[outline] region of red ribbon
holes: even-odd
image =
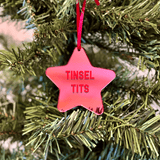
[[[79,51],[81,48],[81,41],[82,29],[84,14],[86,2],[86,0],[84,0],[82,8],[81,16],[80,13],[80,11],[79,2],[80,1],[76,0],[76,6],[77,20],[77,47]],[[96,6],[100,5],[99,1],[97,0],[95,0],[95,3],[98,5]]]

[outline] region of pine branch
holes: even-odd
[[[21,159],[39,160],[41,157],[42,159],[42,155],[39,151],[38,154],[39,155],[32,155],[27,149],[25,150],[20,150],[20,149],[19,145],[16,152],[14,149],[14,151],[10,153],[8,150],[4,150],[4,148],[0,147],[1,155],[1,160],[6,160],[10,159],[14,160]]]
[[[154,159],[159,160],[160,158],[156,158],[154,154],[152,153],[149,154],[151,155],[148,155],[145,149],[146,148],[141,148],[141,150],[142,156],[141,156],[138,154],[134,153],[129,149],[124,148],[123,145],[117,144],[111,141],[107,141],[104,145],[99,146],[100,149],[101,147],[101,151],[98,155],[93,152],[89,151],[88,152],[84,159],[86,160],[86,159],[90,160],[94,159],[109,160],[110,156],[111,157],[114,159],[135,159],[133,160],[145,159],[149,160],[150,159]]]
[[[96,143],[101,140],[103,141],[108,140],[114,139],[115,142],[120,144],[124,143],[124,146],[128,149],[130,149],[141,156],[142,155],[140,147],[145,147],[149,155],[148,146],[152,152],[156,154],[157,158],[159,155],[157,146],[159,140],[158,135],[159,137],[159,127],[158,129],[159,124],[160,116],[157,116],[150,119],[151,114],[146,114],[147,111],[144,112],[144,117],[138,114],[138,110],[134,114],[126,116],[125,118],[118,118],[112,115],[105,112],[106,117],[104,120],[102,116],[98,117],[92,113],[88,111],[84,112],[78,111],[73,111],[71,115],[68,115],[65,119],[64,117],[60,120],[57,119],[52,122],[46,124],[42,123],[40,119],[35,122],[25,125],[23,136],[29,132],[34,131],[34,134],[30,137],[29,142],[25,145],[34,144],[34,152],[41,144],[46,142],[45,148],[52,142],[55,141],[57,145],[59,154],[61,153],[60,148],[58,141],[59,139],[63,139],[71,148],[74,147],[73,142],[81,145],[85,145],[92,152],[92,148],[96,147]],[[29,106],[26,113],[30,116],[25,117],[28,119],[36,118],[38,116],[36,107],[33,108]],[[133,123],[134,117],[138,119]],[[148,128],[154,125],[152,129]],[[142,121],[138,120],[143,117]],[[54,113],[53,117],[56,115]],[[72,141],[71,137],[74,139]],[[45,149],[44,153],[45,155]],[[36,116],[35,114],[36,111]]]

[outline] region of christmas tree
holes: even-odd
[[[160,159],[160,117],[159,110],[154,108],[153,103],[160,105],[160,77],[159,73],[160,67],[159,63],[160,53],[160,1],[156,0],[101,0],[99,6],[92,0],[87,0],[84,17],[81,42],[91,63],[94,67],[98,67],[113,70],[116,74],[116,78],[106,87],[101,92],[104,110],[102,114],[98,115],[81,106],[77,106],[65,112],[60,112],[57,108],[59,92],[58,88],[45,74],[47,68],[58,66],[62,66],[67,64],[77,44],[76,11],[76,0],[43,0],[39,1],[3,0],[0,5],[4,7],[3,16],[10,14],[13,20],[23,19],[26,23],[25,29],[34,29],[34,37],[33,42],[23,43],[23,49],[18,48],[13,48],[0,51],[0,70],[9,75],[6,81],[6,86],[12,89],[16,100],[15,104],[7,102],[5,95],[1,97],[0,108],[0,140],[4,140],[10,137],[13,137],[12,141],[20,141],[26,149],[11,153],[1,148],[1,159],[20,159],[71,160],[104,160],[117,159],[140,160],[138,159],[156,160]],[[80,8],[82,8],[83,1],[79,0]],[[25,96],[21,93],[25,90]],[[94,99],[90,105],[94,105]],[[140,76],[139,73],[146,73]]]

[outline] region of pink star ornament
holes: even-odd
[[[82,47],[80,51],[79,52],[77,46],[74,50],[72,55],[67,65],[61,66],[51,67],[47,68],[46,72],[46,76],[60,89],[58,103],[57,107],[60,112],[65,112],[77,106],[82,106],[98,115],[102,114],[104,110],[102,100],[101,94],[101,90],[105,87],[112,81],[113,81],[116,76],[115,72],[111,70],[95,67],[92,66],[83,48]]]

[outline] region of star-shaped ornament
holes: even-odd
[[[77,46],[74,50],[72,55],[67,65],[61,66],[51,67],[47,68],[46,72],[46,76],[60,89],[58,103],[57,107],[60,112],[64,112],[73,108],[77,106],[82,106],[98,115],[102,114],[104,110],[102,100],[101,94],[101,90],[109,84],[116,76],[114,71],[107,69],[100,68],[92,66],[83,48],[82,47],[80,51],[79,52]]]

